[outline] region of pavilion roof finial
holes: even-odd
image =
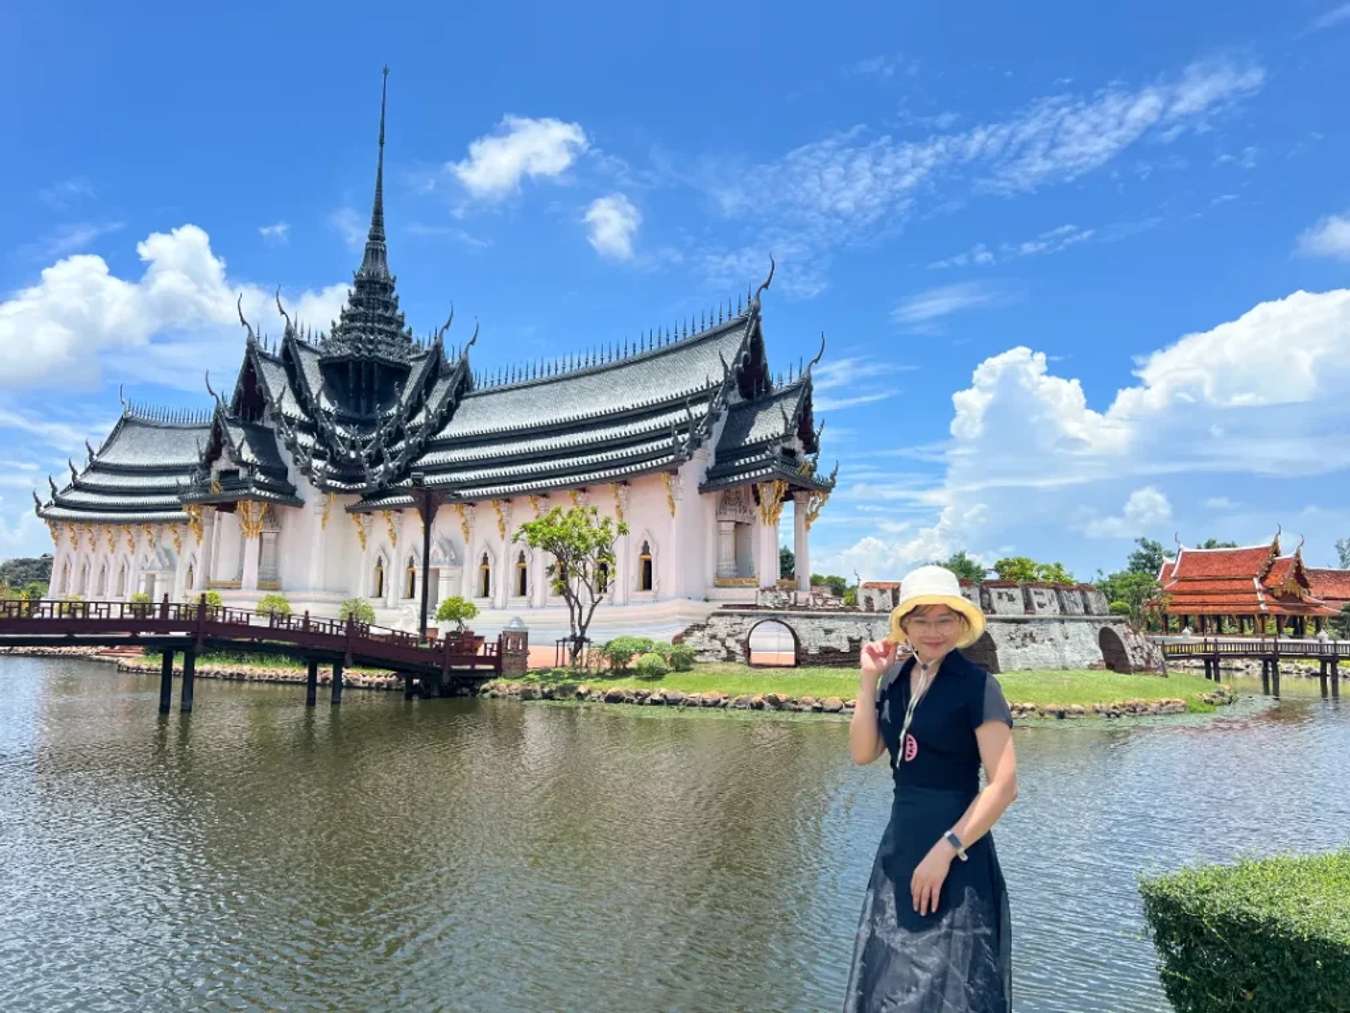
[[[387,81],[389,70],[387,64],[382,71],[382,89],[380,119],[378,140],[377,172],[369,240],[382,242],[385,238],[384,230],[382,186],[383,168],[383,155],[385,140],[386,108],[387,102]]]

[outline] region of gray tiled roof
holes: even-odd
[[[637,356],[549,378],[471,392],[465,396],[445,427],[436,435],[436,439],[456,439],[487,433],[556,428],[584,420],[601,418],[666,402],[677,395],[704,392],[721,383],[724,371],[719,353],[730,363],[740,348],[752,315],[744,314],[699,335]]]
[[[127,414],[121,419],[96,455],[96,460],[107,465],[154,469],[192,468],[197,462],[198,441],[204,444],[209,435],[210,425],[176,425],[145,421]]]

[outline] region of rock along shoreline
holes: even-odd
[[[526,702],[539,700],[680,708],[851,715],[856,707],[856,699],[836,697],[793,696],[772,692],[759,694],[691,693],[659,687],[607,687],[582,681],[545,685],[497,679],[483,684],[475,695],[481,698],[504,699]],[[1069,719],[1091,717],[1111,718],[1187,714],[1187,702],[1179,697],[1150,700],[1131,699],[1107,704],[1042,705],[1010,702],[1013,718]],[[307,675],[304,669],[266,666],[233,666],[199,662],[195,677],[231,681],[304,685]],[[100,648],[42,648],[0,649],[0,653],[44,657],[73,657],[115,664],[118,671],[157,676],[160,664],[139,657],[111,654]],[[348,669],[344,674],[344,687],[382,691],[402,691],[402,679],[394,673]],[[1199,699],[1216,707],[1234,703],[1238,695],[1221,683]],[[318,679],[320,685],[331,684],[331,670],[321,667]],[[175,664],[174,675],[181,677],[181,666]]]

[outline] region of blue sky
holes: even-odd
[[[0,233],[0,556],[38,552],[49,544],[29,498],[117,417],[119,383],[135,401],[204,406],[203,370],[228,388],[243,345],[234,298],[275,334],[274,288],[311,323],[326,325],[342,298],[369,214],[381,64],[391,65],[386,197],[391,256],[407,318],[419,333],[440,325],[454,302],[459,339],[479,320],[478,367],[586,349],[688,319],[761,281],[772,250],[780,266],[765,307],[771,360],[784,367],[828,340],[816,387],[827,464],[838,458],[840,483],[813,530],[814,568],[881,578],[962,547],[988,560],[1013,552],[1062,561],[1082,578],[1120,566],[1134,537],[1262,541],[1277,526],[1304,537],[1309,561],[1334,563],[1334,539],[1349,535],[1350,451],[1350,152],[1350,2],[1294,0],[1288,4],[967,4],[804,5],[434,5],[234,7],[226,17],[138,4],[138,13],[19,3],[0,13],[0,63],[7,77]]]

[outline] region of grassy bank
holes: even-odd
[[[645,679],[623,674],[589,673],[580,674],[561,669],[536,671],[509,680],[513,683],[543,687],[583,682],[593,687],[606,689],[679,691],[688,694],[720,693],[729,696],[772,693],[799,699],[803,697],[852,699],[857,695],[858,677],[856,670],[827,667],[775,668],[751,668],[740,663],[699,664],[689,672],[672,672],[658,679]],[[1130,675],[1094,670],[1057,670],[1049,671],[1020,671],[998,676],[1009,704],[1043,709],[1106,706],[1134,701],[1185,700],[1188,711],[1201,712],[1214,709],[1201,698],[1216,688],[1200,676],[1174,675],[1165,679],[1151,675]]]

